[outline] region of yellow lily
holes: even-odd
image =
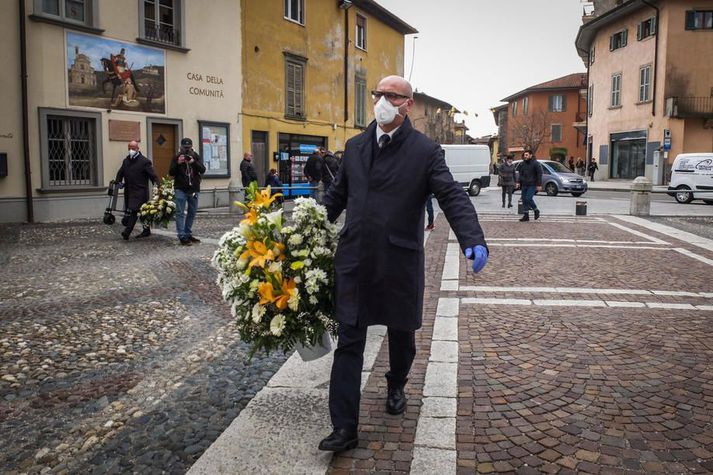
[[[268,249],[264,242],[258,241],[249,241],[246,245],[247,249],[240,255],[239,259],[242,260],[251,259],[248,265],[249,268],[256,266],[263,268],[267,261],[275,261],[277,256],[274,253],[272,249]]]
[[[282,196],[281,192],[273,195],[272,196],[271,192],[269,185],[266,189],[261,190],[254,195],[253,204],[258,207],[268,208],[276,198]]]
[[[245,218],[240,222],[241,226],[242,224],[246,224],[253,225],[257,223],[258,217],[257,212],[256,210],[251,208],[245,215]]]
[[[272,283],[268,282],[258,284],[258,293],[260,297],[259,305],[263,305],[274,302],[276,298],[274,294],[274,289]]]
[[[275,304],[279,310],[284,310],[288,306],[288,302],[291,296],[296,292],[296,288],[297,284],[293,279],[288,279],[286,280],[282,280],[281,285],[280,293],[276,297]]]

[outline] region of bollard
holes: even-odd
[[[518,214],[524,214],[525,212],[522,199],[518,200],[518,205],[517,209]]]
[[[586,216],[587,214],[587,202],[585,201],[576,201],[575,215],[578,216]]]
[[[651,181],[644,177],[639,175],[633,182],[631,187],[630,208],[630,215],[637,216],[650,216],[650,206],[651,192],[653,187]]]
[[[241,208],[234,204],[242,198],[241,193],[241,187],[235,181],[231,181],[228,187],[229,203],[229,214],[238,214],[241,212]]]

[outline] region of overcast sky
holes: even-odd
[[[585,68],[574,47],[574,40],[581,22],[583,4],[578,0],[449,0],[427,1],[401,0],[375,0],[420,32],[416,35],[408,35],[405,41],[405,77],[409,77],[415,36],[415,58],[411,80],[412,85],[420,91],[450,103],[460,110],[469,112],[469,116],[457,115],[456,120],[465,119],[471,136],[476,137],[498,132],[489,108],[500,104],[500,99],[533,85],[572,73],[584,72]]]

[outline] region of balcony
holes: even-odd
[[[159,43],[176,46],[180,46],[180,34],[179,30],[170,25],[164,24],[157,25],[154,21],[146,20],[144,24],[144,39]]]
[[[675,118],[700,118],[713,119],[713,96],[710,97],[670,97],[666,99],[666,115]]]
[[[575,118],[575,120],[572,125],[575,128],[581,132],[584,133],[586,132],[587,124],[585,113],[577,112]]]

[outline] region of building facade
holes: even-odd
[[[437,143],[442,144],[465,143],[460,141],[465,139],[465,133],[467,129],[457,131],[456,123],[454,119],[454,114],[461,112],[449,103],[421,92],[415,91],[413,95],[414,103],[409,116],[413,127],[426,135]]]
[[[524,150],[530,150],[539,158],[547,158],[561,160],[572,156],[576,158],[585,156],[584,133],[583,126],[586,113],[586,73],[576,73],[529,87],[503,99],[508,104],[493,109],[499,129],[501,155],[510,154],[520,158]]]
[[[242,0],[243,82],[243,107],[240,117],[241,129],[246,151],[252,151],[260,185],[271,167],[277,169],[283,183],[295,185],[304,182],[302,167],[310,153],[318,146],[324,146],[335,152],[343,150],[346,140],[364,130],[374,117],[370,93],[382,77],[394,74],[403,75],[404,36],[417,31],[372,0],[294,0],[289,2],[274,0],[260,2]]]
[[[589,74],[588,155],[598,160],[600,179],[632,179],[638,176],[646,176],[656,184],[666,184],[670,176],[670,167],[676,155],[687,152],[709,152],[713,150],[713,63],[709,59],[713,53],[713,1],[690,2],[675,0],[652,2],[630,0],[614,4],[595,2],[593,14],[585,18],[576,40],[576,48],[588,67]]]
[[[5,2],[4,14],[0,20],[4,33],[0,57],[14,71],[22,71],[21,64],[26,63],[26,96],[23,92],[22,74],[4,74],[0,94],[5,113],[0,116],[0,156],[7,159],[7,175],[0,178],[0,220],[6,222],[39,221],[102,216],[107,200],[107,187],[127,153],[127,141],[138,140],[142,151],[153,160],[158,173],[164,176],[183,136],[190,137],[208,167],[202,186],[201,206],[227,205],[227,184],[237,171],[241,146],[237,115],[241,109],[240,1],[215,0],[210,8],[188,0],[145,0],[129,2],[32,0]],[[19,17],[27,28],[23,42]],[[22,16],[19,10],[21,4],[26,6]]]

